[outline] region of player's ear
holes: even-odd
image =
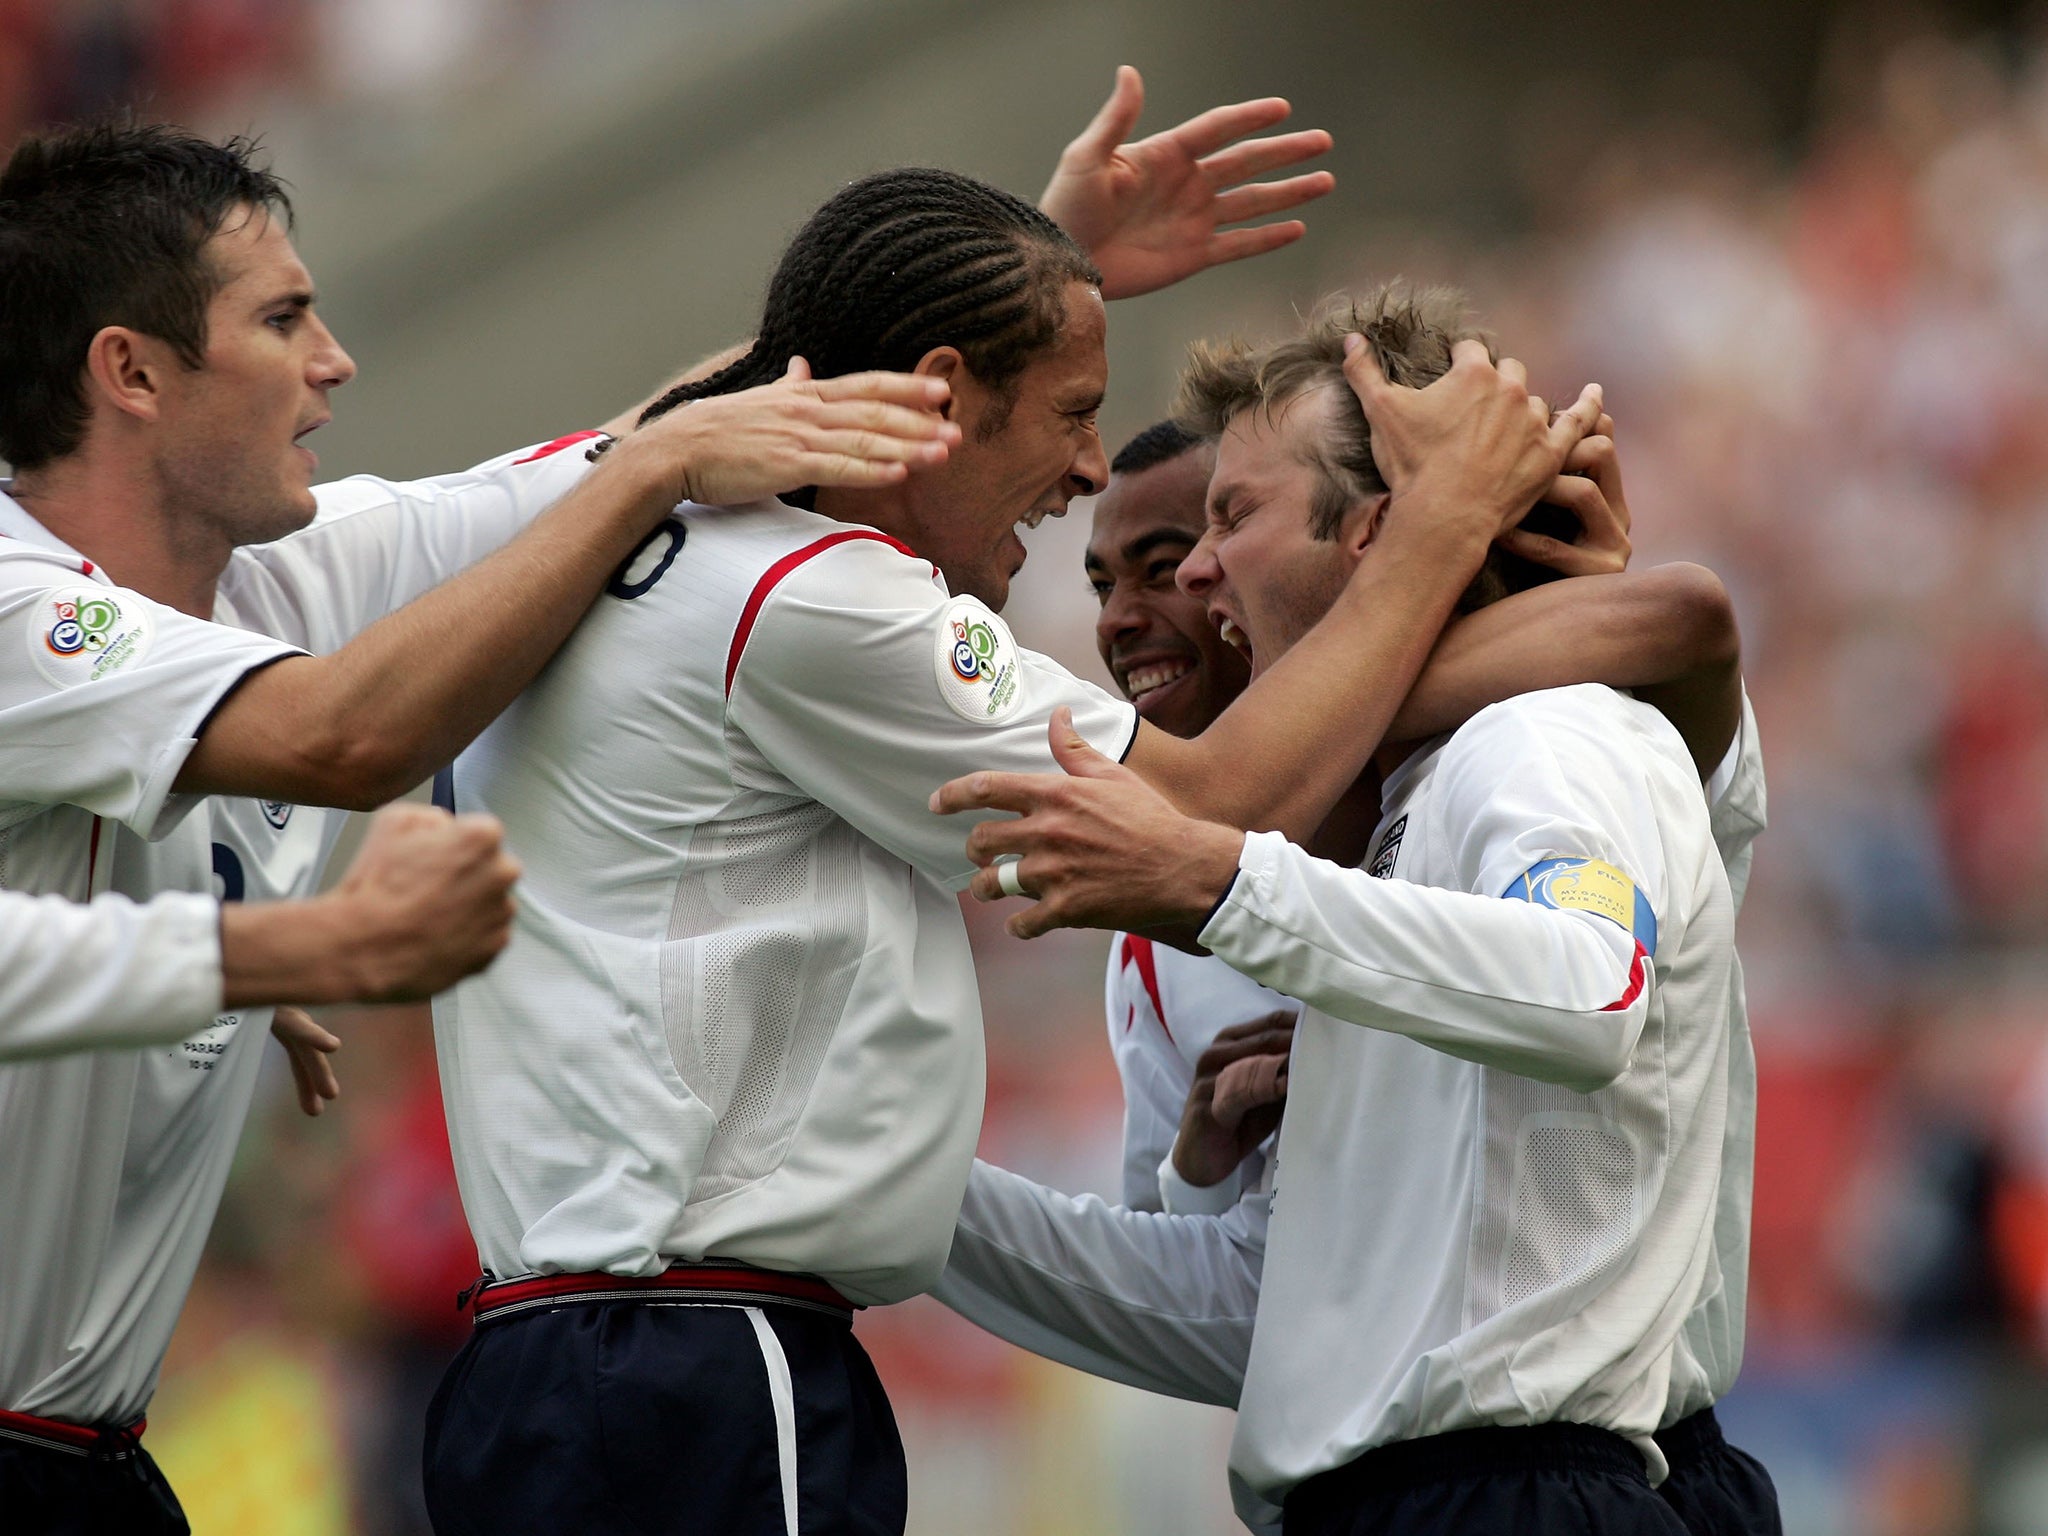
[[[86,370],[88,390],[116,410],[147,421],[158,417],[162,386],[166,375],[172,371],[172,360],[166,343],[123,326],[107,326],[95,334],[88,346]]]
[[[1364,499],[1347,512],[1340,535],[1348,554],[1355,558],[1360,558],[1377,533],[1390,498],[1390,493],[1382,491]]]
[[[946,419],[953,419],[961,399],[962,382],[972,378],[963,356],[955,347],[943,346],[933,349],[922,357],[911,370],[914,374],[943,379],[951,386],[951,394],[938,413]]]

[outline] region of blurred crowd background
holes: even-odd
[[[1295,252],[1120,308],[1107,436],[1120,438],[1163,412],[1178,350],[1197,334],[1272,332],[1323,291],[1394,274],[1459,283],[1550,394],[1599,378],[1616,418],[1640,561],[1701,560],[1735,592],[1772,807],[1741,929],[1761,1093],[1748,1364],[1724,1421],[1774,1472],[1797,1536],[2048,1532],[2048,152],[2048,30],[2011,8],[1679,7],[1630,51],[1613,36],[1628,8],[1545,9],[1564,31],[1500,92],[1442,62],[1509,13],[1480,5],[1467,31],[1408,4],[1270,7],[1256,43],[1219,7],[991,7],[951,55],[929,124],[913,99],[870,110],[872,134],[764,192],[762,110],[846,37],[878,38],[874,94],[920,63],[906,30],[967,25],[930,6],[787,0],[0,0],[0,136],[123,101],[212,131],[261,130],[303,195],[301,237],[344,341],[364,334],[365,379],[341,398],[330,469],[432,470],[609,414],[657,372],[601,315],[635,326],[644,293],[499,249],[527,227],[640,260],[708,307],[662,310],[658,348],[674,363],[741,335],[769,254],[835,178],[903,158],[938,159],[1033,192],[1118,62],[1163,53],[1148,128],[1230,95],[1295,93],[1303,123],[1338,130],[1340,188]],[[204,1535],[419,1531],[415,1467],[423,1406],[464,1329],[452,1300],[475,1266],[451,1180],[428,1031],[405,1011],[343,1016],[345,1098],[318,1123],[299,1118],[277,1063],[152,1413],[151,1441]],[[1220,1472],[1228,1415],[1153,1400],[1029,1359],[921,1301],[862,1319],[910,1443],[914,1531],[1195,1533],[1232,1530]],[[1100,1019],[1101,939],[1068,935],[1023,947],[974,910],[992,1058],[985,1154],[1069,1189],[1113,1189],[1119,1101]],[[651,213],[579,158],[620,124],[579,127],[578,99],[667,101],[648,59],[758,71],[699,98],[748,125],[717,143],[733,198]],[[493,304],[515,276],[537,298],[494,336],[561,307],[587,314],[597,340],[507,384],[480,340],[460,389],[428,391],[401,343],[454,321],[417,294],[475,269]],[[1040,530],[1011,615],[1022,637],[1098,678],[1079,556],[1088,510]],[[473,186],[534,175],[551,190],[553,223],[508,224]],[[478,235],[454,240],[403,198],[422,181]],[[1013,134],[963,132],[957,103],[982,89]],[[692,155],[674,138],[634,145],[633,180]],[[483,139],[527,145],[504,164],[475,163]],[[347,211],[393,207],[372,238]]]

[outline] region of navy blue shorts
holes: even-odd
[[[178,1501],[159,1469],[132,1433],[116,1430],[71,1432],[88,1443],[71,1444],[10,1425],[0,1427],[0,1529],[12,1536],[189,1536],[189,1527]]]
[[[1751,1454],[1727,1444],[1711,1406],[1657,1433],[1656,1440],[1669,1461],[1670,1474],[1656,1491],[1679,1516],[1690,1536],[1782,1536],[1782,1524],[1775,1488],[1767,1471]]]
[[[601,1301],[551,1307],[483,1320],[451,1366],[428,1413],[424,1468],[427,1505],[437,1536],[559,1536],[587,1530],[722,1536],[900,1536],[906,1520],[906,1472],[896,1423],[872,1365],[847,1320],[769,1301],[754,1306]]]
[[[1287,1496],[1284,1522],[1286,1536],[1609,1536],[1686,1536],[1682,1522],[1650,1486],[1640,1452],[1610,1431],[1572,1424],[1550,1423],[1523,1427],[1494,1427],[1452,1432],[1377,1448],[1334,1470],[1306,1480]]]

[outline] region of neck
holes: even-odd
[[[106,572],[115,583],[198,618],[211,619],[217,583],[232,549],[217,539],[193,538],[188,528],[180,537],[179,521],[170,515],[146,465],[119,463],[82,452],[17,476],[11,493],[39,523]]]
[[[868,488],[821,487],[816,492],[814,507],[819,514],[839,521],[866,525],[887,534],[914,549],[920,548],[921,530],[897,487]]]

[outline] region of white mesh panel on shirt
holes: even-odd
[[[1518,1151],[1510,1241],[1501,1276],[1503,1306],[1511,1306],[1530,1295],[1593,1271],[1619,1251],[1633,1231],[1636,1211],[1635,1154],[1629,1139],[1618,1130],[1590,1116],[1540,1116],[1527,1125]]]
[[[867,939],[867,916],[860,881],[860,836],[823,806],[804,801],[774,811],[696,828],[677,892],[663,964],[664,1020],[676,1068],[720,1121],[691,1194],[694,1200],[722,1194],[772,1173],[787,1149],[840,1019]]]

